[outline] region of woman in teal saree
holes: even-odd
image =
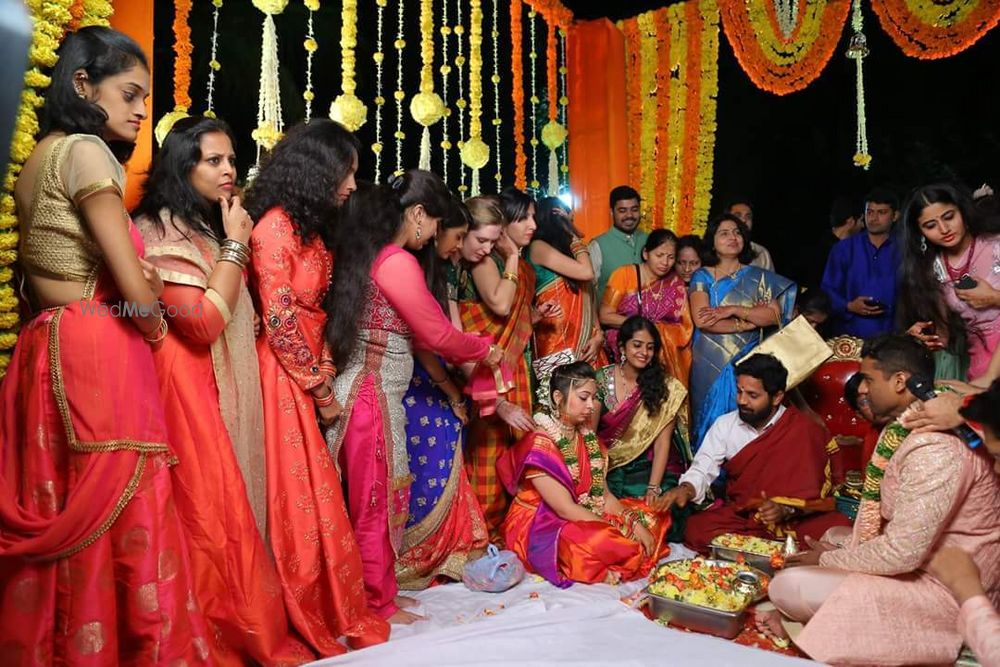
[[[797,287],[791,280],[760,268],[748,265],[752,258],[749,231],[740,220],[729,214],[723,214],[710,221],[705,234],[706,255],[704,265],[692,277],[689,289],[691,310],[696,328],[693,346],[693,362],[690,383],[690,395],[694,421],[693,445],[696,452],[709,426],[721,415],[736,409],[733,365],[751,351],[769,333],[791,321]]]

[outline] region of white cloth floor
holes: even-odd
[[[814,663],[739,645],[719,638],[664,627],[649,620],[622,601],[640,591],[645,581],[617,586],[575,584],[567,589],[558,589],[537,576],[529,575],[517,586],[501,594],[471,592],[460,583],[433,587],[424,591],[406,594],[418,599],[421,606],[412,610],[427,619],[408,626],[393,625],[389,643],[310,663],[310,667],[367,666],[446,667],[468,665],[514,665],[521,667],[568,664],[584,667],[624,667],[686,665],[749,667],[808,665]],[[672,559],[691,555],[682,545],[672,545]]]

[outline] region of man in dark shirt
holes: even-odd
[[[831,250],[821,284],[822,289],[830,296],[833,306],[834,319],[831,328],[834,335],[847,334],[862,338],[867,338],[892,331],[894,327],[895,306],[897,287],[897,270],[901,261],[901,247],[893,232],[893,225],[898,216],[898,201],[894,193],[884,188],[876,188],[865,199],[865,232],[856,234],[836,243]]]
[[[821,283],[825,267],[831,250],[837,242],[864,230],[863,217],[860,212],[859,201],[853,197],[840,196],[832,203],[829,221],[830,227],[807,248],[799,262],[799,270],[794,276],[801,286],[818,288]]]

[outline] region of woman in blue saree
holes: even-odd
[[[794,282],[769,271],[748,264],[753,258],[748,227],[732,214],[722,214],[712,219],[707,226],[704,238],[706,248],[704,265],[692,277],[689,288],[690,306],[696,329],[693,346],[693,362],[690,380],[690,395],[694,421],[693,445],[696,451],[706,432],[717,417],[736,409],[733,365],[760,343],[767,334],[788,323],[791,319],[797,289]]]

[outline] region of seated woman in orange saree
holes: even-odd
[[[252,222],[236,197],[220,211],[218,200],[228,201],[230,191],[220,185],[233,182],[235,157],[229,126],[217,119],[195,117],[178,120],[164,140],[145,183],[143,198],[134,214],[146,242],[147,256],[165,282],[162,298],[170,325],[166,338],[154,354],[173,450],[182,462],[173,469],[173,488],[180,518],[186,530],[194,573],[194,593],[215,636],[210,648],[215,665],[276,664],[309,661],[316,655],[291,636],[277,572],[261,535],[266,535],[266,496],[264,468],[263,413],[257,355],[254,346],[254,309],[243,277]]]
[[[105,28],[84,28],[66,37],[66,47],[52,76],[50,127],[25,164],[15,190],[20,222],[20,264],[32,317],[23,325],[0,392],[0,664],[9,665],[208,664],[208,640],[197,604],[192,598],[190,562],[171,491],[172,456],[150,348],[165,331],[157,301],[162,283],[141,269],[142,240],[123,207],[124,170],[103,139],[93,134],[72,134],[81,129],[104,134],[109,116],[93,99],[122,106],[122,90],[134,90],[139,111],[150,80],[143,53],[130,38]],[[121,72],[90,72],[96,59],[121,65]],[[117,106],[118,131],[138,131],[120,118],[134,118]],[[73,72],[84,72],[85,94],[73,90]],[[66,127],[58,122],[86,123],[102,117],[102,127]]]
[[[524,437],[496,463],[498,475],[514,499],[502,527],[507,547],[516,553],[529,570],[539,574],[558,587],[565,588],[574,583],[614,583],[645,577],[659,559],[670,551],[663,538],[671,523],[669,512],[655,513],[642,501],[616,499],[606,488],[607,453],[590,427],[594,420],[597,389],[594,370],[583,361],[556,367],[551,379],[552,402],[557,408],[558,420],[543,414],[535,417],[540,428]]]
[[[612,357],[618,358],[619,350],[617,342],[618,330],[627,318],[637,314],[655,323],[662,342],[661,358],[669,373],[687,388],[692,361],[691,344],[694,328],[687,297],[687,289],[681,278],[673,271],[677,241],[676,236],[670,230],[660,229],[650,234],[642,252],[643,263],[620,266],[610,277],[600,307],[600,321],[606,328],[607,347]]]

